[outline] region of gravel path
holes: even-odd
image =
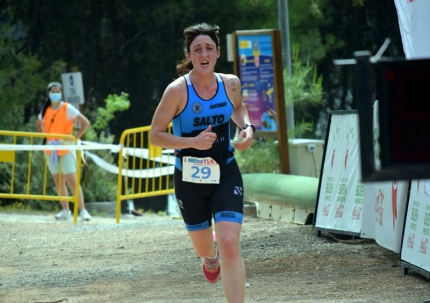
[[[52,215],[25,215],[0,213],[1,244],[0,249],[0,302],[62,303],[87,302],[225,302],[220,283],[214,284],[206,283],[200,270],[200,260],[193,251],[182,221],[155,215],[146,215],[142,217],[124,216],[117,225],[114,218],[95,218],[89,222],[56,222]],[[370,302],[419,303],[430,297],[429,281],[422,276],[411,271],[405,276],[397,265],[398,255],[373,243],[358,241],[351,244],[339,243],[329,234],[324,233],[320,239],[310,225],[296,225],[283,222],[245,216],[242,237],[242,251],[247,270],[246,302],[323,302],[343,302],[347,303]]]

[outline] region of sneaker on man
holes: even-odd
[[[92,217],[91,216],[86,209],[84,209],[80,211],[80,219],[83,221],[87,221],[91,220]]]
[[[71,211],[67,209],[62,209],[59,213],[55,215],[55,219],[60,220],[70,220],[72,218],[71,213]]]
[[[204,275],[206,279],[209,283],[216,283],[218,280],[220,276],[220,271],[221,271],[220,267],[219,254],[217,246],[216,249],[217,251],[216,258],[212,259],[206,258],[202,258],[202,268]]]

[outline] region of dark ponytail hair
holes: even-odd
[[[205,23],[201,23],[185,28],[183,34],[185,38],[184,43],[184,49],[185,57],[190,51],[190,46],[192,42],[197,36],[202,35],[208,35],[215,43],[218,50],[220,41],[219,36],[219,28],[216,24],[212,25]],[[187,58],[185,58],[176,65],[176,72],[178,77],[186,74],[192,70],[193,66],[191,61]]]
[[[46,96],[45,101],[44,106],[43,106],[41,114],[42,116],[42,120],[44,116],[48,107],[51,105],[51,101],[48,96],[47,98]]]
[[[176,72],[178,77],[185,75],[193,69],[193,65],[191,61],[187,58],[186,58],[182,60],[176,65]]]

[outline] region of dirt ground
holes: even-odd
[[[156,215],[130,216],[123,217],[120,224],[115,224],[115,219],[94,217],[91,222],[55,222],[53,215],[24,215],[0,213],[0,302],[62,303],[129,302],[226,302],[220,283],[212,284],[206,283],[200,269],[200,260],[193,251],[182,221]],[[410,271],[408,275],[402,275],[402,269],[397,264],[399,256],[373,242],[353,241],[354,244],[340,243],[330,234],[323,232],[320,238],[310,225],[298,225],[248,216],[244,220],[242,238],[242,251],[246,266],[246,302],[323,302],[395,302],[422,302],[430,297],[430,282],[421,275]]]

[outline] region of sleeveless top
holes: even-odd
[[[184,76],[186,81],[188,98],[186,105],[182,112],[172,120],[173,131],[174,135],[182,137],[195,137],[210,125],[212,126],[212,132],[216,133],[217,137],[212,147],[207,150],[199,150],[192,148],[178,150],[180,154],[184,156],[203,157],[212,157],[216,162],[221,157],[227,159],[227,164],[233,159],[232,152],[234,150],[230,143],[230,119],[235,107],[228,97],[225,88],[224,82],[219,74],[215,74],[217,79],[218,88],[216,93],[212,99],[205,100],[198,96],[190,80],[189,74]],[[176,167],[182,171],[182,162],[180,157],[176,158]],[[221,165],[224,163],[218,163]]]
[[[66,101],[61,107],[56,110],[51,109],[50,107],[47,108],[44,116],[43,117],[43,122],[45,131],[50,134],[61,134],[72,135],[73,131],[74,123],[74,119],[68,119],[67,111],[67,107],[70,106]],[[68,150],[57,150],[58,155],[64,155],[68,153]],[[56,140],[59,138],[53,137],[48,137],[47,140],[49,141]],[[47,153],[51,155],[52,151],[45,151]]]

